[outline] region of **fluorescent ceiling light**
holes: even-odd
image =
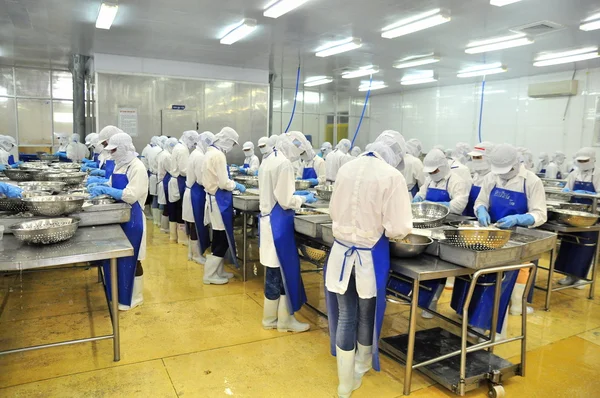
[[[534,61],[534,66],[538,67],[569,63],[592,59],[599,58],[598,47],[588,47],[584,48],[552,53],[545,53],[539,54]]]
[[[273,18],[277,18],[299,7],[305,3],[310,0],[274,0],[267,5],[263,14],[266,17]]]
[[[370,83],[369,81],[363,81],[357,90],[362,91],[367,91],[370,89],[371,91],[381,89],[388,87],[383,81],[374,81]]]
[[[311,87],[326,84],[333,82],[333,78],[329,76],[316,76],[308,78],[304,81],[304,86],[309,87]]]
[[[250,19],[246,18],[230,30],[221,38],[220,43],[223,44],[230,45],[240,40],[245,37],[251,33],[257,28],[255,19]]]
[[[413,56],[404,58],[394,63],[393,67],[399,69],[407,68],[436,63],[440,61],[440,57],[433,54],[429,54],[422,56]]]
[[[586,31],[590,31],[600,29],[600,13],[597,13],[585,19],[580,25],[580,30]]]
[[[456,77],[463,78],[488,75],[502,73],[507,71],[507,68],[499,62],[489,64],[479,65],[461,70],[458,73]]]
[[[318,48],[315,55],[318,57],[325,57],[349,51],[359,48],[363,45],[360,39],[351,37],[340,41],[332,42],[324,46]]]
[[[118,5],[111,3],[102,3],[100,9],[96,22],[96,28],[101,29],[110,29],[111,26],[116,16],[118,9]]]
[[[349,79],[366,76],[378,73],[379,71],[379,66],[370,65],[368,66],[362,67],[356,70],[343,72],[341,77],[344,79]]]
[[[417,73],[413,73],[402,76],[404,77],[400,80],[401,85],[411,85],[428,83],[437,81],[437,77],[433,70],[424,70],[426,71],[421,71]]]
[[[512,35],[497,37],[489,39],[474,41],[469,43],[465,51],[466,53],[471,54],[493,51],[515,47],[531,44],[535,41],[523,34],[515,34]]]
[[[520,0],[490,0],[490,4],[496,6],[500,7],[518,2],[522,1]]]
[[[450,14],[437,8],[412,17],[401,20],[396,23],[383,28],[381,37],[391,39],[422,30],[448,22],[451,20]]]

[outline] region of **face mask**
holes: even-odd
[[[477,171],[489,170],[491,166],[490,166],[488,162],[487,162],[483,159],[473,159],[471,163],[473,169]]]
[[[243,151],[246,157],[251,157],[253,153],[252,152],[251,150],[245,150]]]
[[[233,141],[225,139],[222,139],[215,142],[216,146],[220,148],[224,153],[228,153],[229,152],[233,149],[234,143]]]
[[[94,153],[98,153],[98,154],[102,152],[104,148],[104,145],[103,145],[99,143],[100,144],[97,144],[94,148]]]
[[[583,162],[576,162],[578,168],[583,171],[587,171],[593,169],[594,167],[594,163],[590,160],[591,161]]]
[[[498,175],[500,178],[501,179],[505,181],[508,181],[517,176],[518,172],[519,172],[518,167],[520,166],[515,166],[512,170],[507,173]]]
[[[307,161],[311,160],[309,155],[306,151],[300,155],[300,157],[303,161]]]
[[[264,146],[259,146],[259,150],[263,155],[268,153],[269,151],[269,147],[268,149],[266,145]]]

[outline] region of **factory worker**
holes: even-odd
[[[404,163],[405,165],[402,173],[405,178],[407,186],[411,195],[411,199],[418,193],[420,188],[425,182],[425,176],[423,172],[423,164],[419,157],[420,153],[420,149],[414,141],[409,140],[406,144],[407,152],[404,157]]]
[[[69,136],[67,133],[59,132],[55,132],[54,135],[58,144],[58,150],[53,154],[57,156],[58,156],[60,161],[64,161],[64,162],[68,161],[66,151],[69,144]]]
[[[2,135],[0,135],[0,171],[3,171],[7,166],[12,167],[17,167],[18,163],[19,162],[15,162],[14,157],[11,152],[15,146],[16,142],[13,137]]]
[[[549,162],[549,157],[547,153],[545,152],[540,152],[538,159],[538,162],[536,170],[536,174],[546,174],[546,168]]]
[[[88,152],[86,145],[81,143],[79,134],[75,133],[71,135],[71,141],[67,147],[66,154],[68,159],[74,162],[80,162],[84,159]]]
[[[443,145],[439,144],[437,145],[436,145],[431,149],[437,149],[445,153],[445,147]]]
[[[156,137],[152,137],[150,142],[145,146],[140,154],[140,159],[147,169],[149,169],[149,167],[147,159],[147,155],[148,151],[152,146],[152,139],[154,139]]]
[[[190,130],[184,132],[179,140],[173,148],[171,154],[171,168],[168,170],[171,177],[168,187],[168,195],[167,199],[173,211],[169,216],[171,240],[176,241],[180,244],[188,245],[188,238],[186,232],[186,228],[182,216],[183,204],[182,200],[185,192],[188,159],[191,151],[195,148],[198,137],[198,132],[194,130]]]
[[[245,157],[243,166],[239,168],[240,173],[249,175],[254,176],[257,174],[260,164],[259,158],[254,154],[254,143],[248,141],[243,144],[243,150]]]
[[[555,266],[556,270],[568,275],[564,278],[558,281],[560,285],[576,285],[583,279],[587,278],[592,262],[596,248],[597,242],[597,232],[569,233],[577,238],[562,240]],[[569,192],[595,194],[600,190],[600,170],[595,168],[596,158],[596,152],[594,148],[589,147],[585,147],[578,150],[575,156],[576,164],[576,170],[568,176],[566,185],[564,191]],[[571,202],[576,203],[591,204],[593,199],[572,197]],[[581,285],[576,288],[584,289],[585,285]],[[577,241],[582,244],[577,245]]]
[[[0,182],[0,195],[5,197],[8,198],[21,198],[22,193],[22,189],[19,187],[15,185],[9,184],[2,182]]]
[[[491,172],[491,164],[489,160],[489,155],[494,148],[494,144],[490,142],[482,142],[474,147],[474,148],[469,154],[472,159],[472,169],[474,170],[473,181],[473,185],[471,186],[468,203],[463,213],[466,216],[475,217],[475,209],[474,211],[475,202],[479,194],[485,178]]]
[[[351,151],[351,156],[355,158],[362,153],[362,151],[360,147],[356,146],[354,146]]]
[[[172,172],[174,168],[173,155],[173,150],[179,141],[174,137],[168,137],[165,148],[169,155],[168,159],[165,159],[163,164],[158,166],[164,168],[163,186],[164,194],[169,222],[169,233],[170,241],[177,242],[177,218],[178,220],[177,210],[175,207],[175,199],[179,193],[179,189],[176,178],[173,178]]]
[[[85,158],[82,160],[88,168],[89,167],[94,168],[98,168],[98,154],[95,153],[94,148],[95,144],[98,142],[99,134],[97,133],[91,133],[85,136],[85,145],[88,150],[89,159]]]
[[[273,134],[267,138],[269,138],[268,144],[274,149],[279,136],[280,135],[275,134]]]
[[[168,149],[169,137],[165,136],[161,136],[159,140],[159,144],[163,150],[157,155],[156,161],[157,163],[157,198],[160,210],[162,205],[162,213],[160,219],[160,230],[165,233],[169,233],[169,208],[167,205],[166,188],[165,190],[166,184],[165,179],[170,168],[171,158],[171,154]]]
[[[332,144],[329,142],[324,142],[321,146],[320,148],[319,157],[323,158],[325,161],[329,153],[331,153],[333,150]]]
[[[566,174],[564,170],[564,163],[566,158],[565,154],[561,151],[556,151],[553,156],[551,161],[546,167],[545,178],[554,179],[562,179],[567,176],[562,174]]]
[[[258,148],[262,155],[262,161],[264,161],[273,151],[273,145],[271,145],[269,141],[269,137],[261,137],[258,141]]]
[[[296,176],[297,178],[310,181],[312,186],[321,185],[325,184],[326,180],[326,161],[316,155],[310,142],[300,156],[299,167],[298,167]]]
[[[332,356],[336,355],[339,384],[338,397],[350,397],[351,393],[360,387],[363,375],[371,369],[380,370],[378,346],[386,304],[386,288],[390,264],[389,238],[403,238],[412,230],[412,216],[410,199],[405,180],[401,173],[403,158],[406,152],[405,141],[399,133],[384,132],[356,160],[341,166],[336,180],[330,204],[330,211],[333,222],[333,233],[335,240],[325,268],[326,297]]]
[[[508,144],[503,144],[495,147],[489,156],[491,167],[491,173],[485,178],[484,183],[475,204],[476,214],[481,225],[487,226],[495,222],[499,228],[512,228],[516,226],[527,227],[537,227],[547,222],[547,211],[544,187],[539,177],[521,165],[516,148]],[[530,270],[523,270],[519,272],[506,273],[502,285],[502,295],[500,301],[498,332],[504,335],[504,317],[508,307],[509,297],[512,301],[511,313],[518,315],[522,310],[520,305]],[[469,312],[474,311],[474,316],[469,316],[470,324],[485,330],[489,330],[491,323],[493,295],[493,285],[490,289],[480,289],[481,299],[477,298],[474,303],[480,302],[482,306],[470,308]],[[482,283],[495,281],[495,276],[486,276]],[[528,313],[534,312],[532,308],[528,308]]]
[[[221,277],[224,273],[224,267],[225,255],[228,249],[234,264],[238,268],[233,230],[233,199],[232,190],[238,190],[245,193],[246,187],[230,179],[225,154],[231,151],[238,143],[239,135],[235,130],[229,127],[224,127],[215,137],[214,143],[208,147],[202,169],[202,182],[206,191],[205,223],[210,222],[212,229],[212,254],[208,256],[204,268],[203,284],[228,284],[228,278]]]
[[[577,162],[576,158],[577,156],[578,155],[574,154],[571,159],[566,164],[565,169],[567,173],[567,175],[571,173],[577,169]]]
[[[258,175],[260,190],[260,262],[265,268],[265,294],[262,325],[266,329],[276,329],[280,332],[303,332],[309,330],[309,325],[296,320],[294,313],[298,311],[307,300],[301,276],[300,262],[294,235],[294,210],[300,209],[303,203],[316,203],[314,194],[306,192],[305,196],[294,195],[295,189],[295,179],[293,162],[299,160],[301,153],[313,148],[302,133],[294,131],[279,136],[274,153],[267,157],[260,167]]]
[[[415,157],[421,159],[422,151],[422,145],[421,141],[415,138],[414,138],[407,140],[407,152],[412,154]]]
[[[470,158],[468,154],[471,150],[471,147],[467,144],[462,142],[458,142],[452,151],[450,157],[449,162],[451,170],[460,175],[463,179],[469,183],[473,183],[472,182],[471,172],[468,166],[466,166]]]
[[[470,187],[470,182],[465,181],[460,175],[452,171],[448,162],[443,152],[438,149],[433,149],[428,153],[423,162],[424,164],[423,172],[426,173],[426,178],[424,183],[421,187],[418,194],[414,197],[413,202],[431,201],[439,203],[449,207],[451,213],[458,215],[462,214],[468,202]]]
[[[533,153],[528,149],[524,147],[517,147],[517,150],[519,154],[519,159],[521,163],[526,169],[530,171],[534,171],[535,167],[533,156]]]
[[[143,271],[141,263],[145,258],[146,250],[146,221],[142,210],[148,193],[148,180],[146,168],[138,157],[130,136],[125,133],[118,133],[111,137],[105,150],[109,151],[115,163],[114,171],[107,186],[96,186],[88,189],[92,197],[105,194],[131,205],[130,218],[128,222],[121,224],[123,230],[134,249],[134,255],[117,259],[118,275],[119,310],[128,310],[143,304]],[[110,283],[110,267],[106,261],[104,268],[107,283]]]
[[[99,135],[98,142],[95,147],[99,152],[98,160],[100,169],[91,171],[90,176],[95,176],[102,177],[107,179],[111,176],[115,166],[114,160],[111,159],[110,154],[106,151],[104,149],[108,143],[109,139],[113,136],[119,133],[123,133],[123,131],[117,127],[109,125],[105,127],[100,131]]]
[[[190,155],[188,159],[186,182],[186,189],[183,201],[183,219],[190,223],[190,237],[188,253],[188,259],[196,262],[200,264],[205,264],[206,259],[203,255],[209,247],[210,243],[209,231],[204,222],[205,216],[206,192],[202,182],[202,169],[206,152],[208,148],[215,140],[215,136],[212,132],[206,131],[199,135],[194,151]],[[217,270],[222,272],[218,276],[222,278],[232,278],[233,274]]]
[[[352,145],[350,140],[346,139],[341,139],[337,146],[335,150],[327,155],[326,159],[326,177],[327,181],[331,183],[335,182],[338,170],[342,166],[346,163],[353,159],[349,154]]]
[[[161,214],[158,202],[158,190],[157,192],[158,179],[157,175],[158,171],[158,154],[163,150],[160,144],[160,138],[157,136],[153,136],[151,140],[150,147],[147,151],[145,158],[148,164],[149,182],[149,195],[152,197],[151,208],[153,223],[158,226],[160,225]]]

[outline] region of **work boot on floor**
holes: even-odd
[[[372,369],[372,355],[373,351],[372,346],[364,346],[357,342],[357,347],[355,359],[355,379],[362,380],[362,378],[368,371]]]
[[[179,224],[178,222],[177,227],[177,243],[180,244],[187,246],[188,244],[188,237],[186,233],[186,228],[185,224]]]
[[[516,283],[513,291],[511,297],[510,314],[515,316],[522,315],[522,299],[525,292],[526,284]],[[533,307],[527,306],[527,314],[532,314],[534,311]]]
[[[226,272],[224,269],[225,264],[222,261],[217,270],[217,275],[222,278],[232,279],[234,276],[234,274],[229,272]]]
[[[153,224],[160,227],[161,219],[161,213],[160,209],[157,208],[153,208],[152,210],[153,214]]]
[[[144,211],[143,211],[146,217],[146,219],[151,220],[153,219],[152,210],[150,205],[148,204],[144,206]]]
[[[193,261],[199,264],[205,264],[206,262],[206,258],[200,254],[200,250],[199,241],[197,240],[191,240],[190,238],[188,245],[188,260]]]
[[[141,276],[136,276],[134,280],[132,297],[131,306],[124,305],[119,303],[119,311],[126,311],[134,308],[139,306],[143,304],[143,275]]]
[[[581,279],[577,277],[572,275],[569,275],[564,278],[559,280],[558,284],[565,286],[570,285],[577,285],[579,286],[574,287],[579,290],[585,289],[585,285],[580,285],[578,285],[580,281],[581,281]]]
[[[218,257],[213,255],[209,255],[206,262],[204,266],[204,270],[203,283],[209,285],[207,284],[212,284],[219,285],[226,284],[230,281],[226,278],[222,278],[217,275],[217,270],[221,262],[223,262],[225,258]]]
[[[339,385],[338,386],[338,398],[348,398],[353,394],[351,393],[361,387],[362,379],[355,379],[355,350],[345,351],[336,346],[336,356]]]
[[[264,300],[263,314],[262,325],[265,330],[270,330],[277,329],[278,309],[279,303],[279,299],[271,300],[265,297]]]
[[[293,314],[290,314],[290,311],[287,299],[285,295],[281,295],[280,298],[278,308],[278,313],[277,330],[280,332],[304,332],[310,330],[310,325],[306,323],[302,323],[297,320]]]
[[[161,215],[161,220],[160,231],[164,233],[169,233],[169,220],[168,216]]]
[[[169,220],[169,229],[170,241],[173,242],[177,242],[177,223],[175,222],[170,222]]]

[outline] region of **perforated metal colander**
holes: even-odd
[[[27,212],[28,208],[27,204],[18,198],[0,198],[0,211],[7,211],[12,213],[16,213]]]
[[[81,172],[60,172],[56,173],[51,173],[45,174],[45,181],[63,182],[68,185],[76,185],[81,184],[87,175],[87,173]]]
[[[30,212],[38,216],[59,216],[74,213],[80,211],[86,198],[76,196],[62,195],[57,195],[55,196],[44,196],[25,198],[23,200],[27,205]]]
[[[51,244],[67,240],[73,237],[77,230],[80,220],[77,218],[61,218],[43,219],[18,223],[10,227],[13,234],[16,238],[24,242],[32,244]]]
[[[11,169],[7,168],[4,172],[5,176],[14,181],[29,181],[34,180],[36,176],[40,174],[40,170],[31,170]]]
[[[463,248],[472,250],[481,251],[500,249],[508,243],[512,232],[509,230],[503,230],[492,228],[459,228],[455,229],[444,230],[446,242],[452,245]]]

